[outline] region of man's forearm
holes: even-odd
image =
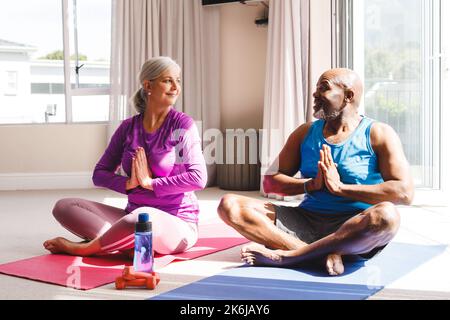
[[[305,183],[311,179],[299,179],[291,177],[286,175],[280,174],[275,175],[268,175],[264,176],[263,184],[264,192],[271,193],[283,196],[292,196],[302,194],[304,193]]]
[[[411,204],[414,194],[412,188],[408,187],[406,183],[401,181],[389,181],[376,185],[349,185],[343,184],[340,189],[340,191],[336,195],[352,199],[352,200],[364,202],[371,204],[377,204],[386,201],[392,202],[393,204],[407,205]]]

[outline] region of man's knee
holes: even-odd
[[[220,218],[227,223],[232,223],[236,221],[238,214],[239,216],[238,203],[238,196],[237,196],[233,194],[225,194],[227,195],[223,196],[221,200],[217,209]]]
[[[400,215],[396,207],[392,203],[388,202],[384,202],[374,206],[369,214],[369,230],[373,232],[388,232],[394,234],[396,233],[400,225]]]

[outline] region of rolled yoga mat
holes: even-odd
[[[131,259],[127,259],[122,255],[112,255],[89,257],[79,257],[67,255],[51,254],[43,255],[0,265],[0,273],[78,289],[87,290],[114,282],[116,277],[121,275],[124,266],[132,265]],[[248,240],[244,238],[232,228],[221,222],[217,223],[205,224],[199,224],[199,239],[195,246],[183,253],[171,255],[155,255],[154,269],[157,271],[161,268],[174,261],[179,260],[188,260],[196,258],[233,247],[248,242]]]

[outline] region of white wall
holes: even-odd
[[[249,5],[243,5],[239,3],[225,4],[220,7],[221,69],[221,129],[239,128],[246,129],[253,128],[257,129],[262,128],[263,118],[265,74],[268,28],[255,26],[254,19],[262,17],[265,8],[261,5],[254,6],[256,2]]]
[[[0,158],[0,190],[17,189],[27,189],[27,185],[38,189],[47,188],[71,188],[92,186],[91,177],[94,166],[103,152],[106,145],[106,124],[75,124],[71,125],[57,124],[51,125],[22,125],[0,126],[0,148],[2,156]]]

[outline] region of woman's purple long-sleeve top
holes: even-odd
[[[193,191],[203,189],[207,181],[207,171],[201,147],[201,142],[197,128],[193,119],[171,107],[161,127],[153,133],[147,133],[143,126],[143,113],[123,121],[112,137],[108,147],[96,166],[93,175],[93,181],[96,186],[108,188],[128,196],[128,203],[125,209],[128,213],[139,207],[147,206],[156,208],[177,216],[185,221],[197,223],[199,210],[198,201]],[[126,182],[131,175],[132,159],[140,145],[146,152],[149,166],[153,176],[152,191],[145,189],[140,186],[127,192],[125,188]],[[129,177],[121,176],[116,173],[120,165]]]

